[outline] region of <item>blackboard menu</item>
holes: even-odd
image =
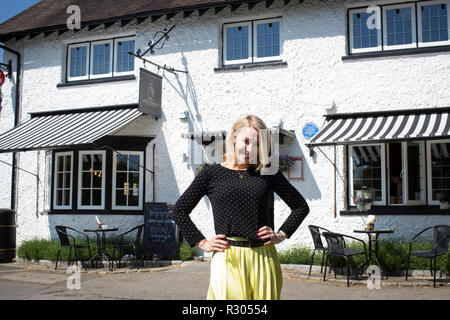
[[[159,258],[173,258],[178,257],[178,245],[179,235],[177,226],[172,218],[172,211],[175,205],[174,203],[146,203],[145,208],[144,248],[144,256],[152,258],[156,255]]]

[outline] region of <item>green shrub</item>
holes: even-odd
[[[191,260],[193,256],[194,252],[195,249],[190,246],[187,242],[182,242],[180,245],[179,250],[179,254],[180,260],[184,261]]]
[[[59,247],[60,249],[60,244],[59,240],[31,239],[33,240],[24,241],[18,248],[17,255],[22,258],[38,260],[47,260],[56,261]],[[172,260],[179,259],[185,261],[192,259],[193,255],[193,249],[185,242],[180,245],[179,252],[179,257],[173,257]],[[81,261],[88,261],[91,257],[87,248],[83,248],[81,249],[76,249]],[[69,247],[64,247],[61,249],[59,261],[67,261],[69,256]],[[112,241],[107,238],[106,245],[106,251],[109,253],[113,252],[112,249],[112,243],[118,243],[118,240]],[[96,252],[96,240],[90,240],[91,252],[93,256]],[[124,254],[134,254],[132,246],[131,248],[124,248],[122,252]],[[142,244],[137,246],[137,253],[139,257],[142,252],[143,248]],[[78,239],[76,243],[85,243],[86,239]],[[118,251],[117,248],[114,252],[114,256],[118,256]],[[72,259],[74,259],[75,255],[72,247]],[[134,240],[130,239],[125,241],[130,243]]]
[[[379,240],[379,255],[386,264],[386,272],[397,272],[402,270],[406,270],[408,260],[409,246],[409,241],[405,240]],[[309,265],[313,250],[308,248],[298,247],[279,252],[280,262],[284,264],[304,264]],[[410,270],[429,270],[430,266],[430,260],[416,257],[411,254]],[[437,258],[437,270],[444,272],[450,272],[450,262],[445,254]],[[414,241],[412,251],[423,250],[428,250],[432,248],[432,241]],[[365,261],[364,255],[354,255],[349,260],[351,267],[361,266]],[[364,250],[363,243],[356,241],[347,244],[347,247],[356,250]],[[313,263],[315,265],[321,265],[322,255],[320,251],[316,251]],[[335,259],[336,266],[345,266],[345,260],[342,258]],[[372,248],[373,252],[370,262],[373,266],[376,264],[374,253],[375,248]],[[368,250],[368,245],[366,242],[366,250]]]

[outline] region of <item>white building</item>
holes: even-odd
[[[101,1],[76,1],[44,0],[0,25],[0,42],[20,54],[20,79],[17,78],[17,55],[5,49],[4,62],[12,61],[12,77],[2,86],[3,102],[0,122],[1,178],[0,207],[17,209],[17,243],[33,238],[56,238],[55,225],[66,225],[81,229],[95,226],[95,214],[106,224],[123,230],[143,222],[143,204],[151,202],[175,202],[193,180],[198,164],[190,164],[197,141],[184,138],[204,132],[228,131],[232,123],[243,113],[257,114],[271,127],[281,124],[283,141],[279,153],[302,159],[287,176],[308,202],[311,212],[297,232],[281,245],[281,249],[298,245],[313,245],[307,225],[312,224],[347,234],[363,227],[363,220],[369,212],[377,215],[376,227],[396,229],[392,237],[410,237],[426,226],[449,222],[450,210],[440,209],[439,200],[450,194],[450,156],[450,90],[450,16],[449,1],[374,1],[375,6],[359,1],[268,0],[234,1],[190,0],[181,5],[176,2],[130,1],[118,1],[116,6],[104,8]],[[146,69],[162,76],[162,103],[160,118],[138,112],[140,68]],[[207,237],[214,234],[211,207],[206,196],[191,213],[194,221]],[[126,53],[148,50],[148,43],[159,39],[163,29],[173,27],[168,38],[143,57],[156,64],[188,72],[169,72]],[[368,187],[373,198],[372,209],[361,218],[352,198],[363,186]],[[275,226],[280,226],[291,210],[275,195]],[[66,10],[72,3],[80,8],[81,30],[68,30],[67,21],[73,22],[77,14]],[[311,122],[323,130],[311,140],[303,135],[303,128]],[[15,151],[19,169],[14,177],[10,168]],[[15,118],[21,124],[13,130]],[[16,85],[20,95],[16,104]]]

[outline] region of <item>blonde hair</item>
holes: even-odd
[[[271,138],[270,136],[270,132],[267,127],[263,120],[256,116],[251,114],[246,114],[242,116],[235,122],[233,124],[230,131],[227,134],[225,141],[225,151],[222,157],[222,160],[228,163],[233,163],[234,161],[235,143],[234,145],[233,137],[237,135],[240,128],[249,127],[256,129],[258,131],[259,139],[259,149],[257,159],[257,164],[249,164],[257,170],[259,170],[263,167],[267,166],[269,161],[270,145]]]

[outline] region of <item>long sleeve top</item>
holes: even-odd
[[[272,211],[273,191],[292,209],[290,214],[279,229],[285,232],[288,238],[296,231],[309,212],[309,207],[302,195],[286,178],[280,170],[275,175],[261,175],[260,172],[251,167],[244,171],[233,170],[225,167],[220,164],[212,164],[202,169],[196,176],[193,181],[177,201],[173,210],[173,218],[179,227],[184,238],[192,247],[205,237],[193,222],[189,215],[203,197],[207,195],[212,206],[215,230],[216,234],[244,237],[250,240],[259,240],[257,233],[260,228],[267,225],[273,227],[274,223]]]

